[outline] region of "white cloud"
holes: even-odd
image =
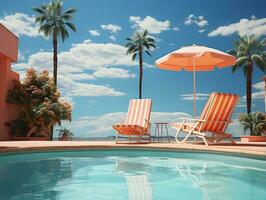
[[[0,17],[0,22],[13,32],[15,34],[19,37],[19,36],[24,35],[31,37],[41,36],[39,35],[41,35],[38,30],[38,26],[35,22],[35,18],[34,16],[30,16],[26,14],[17,12],[19,13],[17,13],[6,15],[1,18]]]
[[[97,30],[89,30],[89,33],[93,36],[100,36],[100,32]]]
[[[246,102],[241,100],[242,99],[240,99],[237,105],[238,108],[246,108]]]
[[[126,55],[126,48],[120,45],[109,43],[94,43],[88,40],[84,40],[82,43],[74,44],[69,50],[58,53],[59,68],[59,72],[62,73],[71,72],[80,73],[85,70],[91,70],[96,71],[103,68],[113,66],[132,66],[137,63],[132,62],[130,55]],[[27,63],[21,63],[12,65],[18,68],[18,69],[32,67],[39,69],[47,69],[52,72],[52,52],[43,52],[45,51],[35,53],[29,56]]]
[[[119,26],[114,24],[109,24],[107,25],[101,25],[101,28],[104,30],[108,30],[112,32],[113,33],[117,33],[117,32],[122,30],[123,29]]]
[[[265,96],[264,85],[264,81],[263,81],[256,83],[251,86],[253,87],[255,91],[252,92],[252,100],[257,101],[259,101],[264,100]],[[246,108],[246,95],[245,95],[243,96],[239,99],[239,101],[237,107],[242,108]],[[250,106],[255,107],[255,104],[253,104]]]
[[[192,14],[191,14],[185,19],[184,24],[188,26],[189,25],[195,24],[196,25],[199,27],[199,32],[201,33],[205,31],[204,26],[205,28],[208,24],[208,21],[206,19],[205,20],[203,16],[196,16]]]
[[[265,91],[264,87],[265,85],[264,81],[260,81],[262,82],[259,82],[255,84],[252,85],[252,86],[256,91],[252,93],[252,99],[257,100],[262,100],[263,98],[263,101],[265,97],[265,93],[264,89]]]
[[[254,100],[258,99],[256,100],[260,99],[264,99],[265,98],[265,94],[262,90],[261,92],[254,92],[252,93],[252,97]]]
[[[170,21],[168,20],[163,21],[159,21],[154,18],[150,16],[146,16],[143,20],[141,17],[137,16],[130,16],[129,19],[129,21],[133,23],[132,29],[133,28],[135,28],[139,30],[143,30],[145,29],[149,31],[149,33],[154,34],[158,34],[162,32],[162,31],[169,30],[170,25]]]
[[[99,116],[85,116],[78,118],[70,124],[71,127],[77,135],[83,135],[83,133],[85,137],[102,137],[111,135],[115,135],[116,132],[113,130],[112,125],[118,123],[126,117],[126,113],[122,112],[116,112],[112,113],[107,113],[103,115]],[[165,122],[176,122],[181,121],[183,117],[184,118],[191,117],[191,116],[185,113],[179,112],[152,112],[151,115],[151,123],[164,121]],[[169,125],[169,130],[172,135],[175,133],[171,128]],[[101,126],[98,125],[101,124]]]
[[[235,33],[237,33],[241,35],[253,35],[258,37],[264,35],[266,35],[266,18],[256,19],[254,15],[251,19],[248,19],[244,18],[239,20],[241,21],[238,22],[223,26],[221,26],[209,33],[208,36],[226,36],[231,35]]]
[[[243,129],[240,124],[238,119],[233,119],[233,122],[230,124],[229,125],[227,129],[227,132],[232,134],[234,137],[238,137],[244,135],[244,133]]]
[[[175,31],[178,31],[180,29],[177,27],[173,27],[174,32]]]
[[[112,34],[109,38],[114,41],[116,41],[116,37],[113,35]]]
[[[69,93],[70,96],[121,96],[125,95],[125,93],[118,91],[115,90],[115,89],[105,86],[92,84],[76,82],[72,82],[72,84],[70,85],[71,82],[66,82],[66,84],[68,84],[66,89],[64,89],[68,91],[65,93]],[[66,87],[65,85],[64,87]]]
[[[124,79],[131,78],[135,78],[136,76],[135,74],[131,74],[128,70],[126,70],[119,68],[103,68],[99,70],[98,70],[92,74],[94,75],[94,76],[98,78],[120,78]]]
[[[74,80],[95,80],[96,78],[96,77],[90,74],[86,73],[71,73],[71,78]]]
[[[179,122],[184,118],[191,118],[191,115],[188,114],[183,112],[152,112],[151,117],[151,119],[152,123],[159,122],[167,122],[171,123],[175,122]]]
[[[155,68],[155,65],[146,63],[143,63],[143,67],[144,66],[147,68]]]
[[[265,85],[264,81],[260,81],[262,82],[259,82],[253,85],[252,87],[258,90],[264,90]]]
[[[110,78],[133,78],[136,76],[126,69],[118,68],[120,66],[132,66],[137,63],[131,61],[131,57],[127,55],[125,47],[116,44],[108,43],[94,43],[89,40],[84,40],[82,43],[74,44],[69,50],[58,53],[58,83],[63,95],[70,98],[74,96],[120,96],[125,94],[110,87],[111,86],[96,85],[87,82],[99,77]],[[28,57],[27,61],[12,65],[22,76],[27,68],[32,67],[39,71],[46,69],[52,73],[53,64],[52,59],[53,56],[52,52],[41,51],[33,54]]]
[[[24,61],[25,59],[25,57],[24,52],[23,52],[20,50],[18,50],[18,61],[21,62],[19,61]]]
[[[209,94],[205,93],[197,93],[196,96],[196,100],[206,100],[209,96]],[[194,94],[183,94],[181,95],[180,95],[182,100],[194,100]]]

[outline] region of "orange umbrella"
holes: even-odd
[[[229,66],[234,65],[237,59],[233,56],[223,52],[215,49],[202,46],[192,45],[194,46],[190,46],[184,47],[172,52],[157,60],[156,60],[155,64],[161,69],[171,70],[178,71],[182,70],[189,71],[193,71],[194,85],[194,118],[196,115],[196,71],[212,71],[215,67],[222,68]]]

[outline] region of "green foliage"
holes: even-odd
[[[49,135],[52,127],[56,124],[60,125],[62,120],[71,120],[71,114],[72,110],[71,105],[67,103],[60,100],[60,94],[55,85],[53,79],[49,77],[48,71],[44,71],[38,75],[34,69],[28,69],[24,79],[22,83],[18,82],[14,82],[14,86],[8,93],[6,101],[11,104],[17,104],[19,109],[19,114],[18,119],[14,120],[5,124],[9,125],[11,135],[22,136],[26,136],[33,131],[34,136],[45,135]]]
[[[144,50],[150,57],[151,55],[149,51],[152,48],[156,48],[154,38],[150,36],[149,35],[147,30],[145,30],[142,32],[136,31],[131,38],[126,38],[128,42],[125,46],[127,49],[127,54],[132,54],[132,60],[136,60],[135,59],[138,53],[142,53]]]
[[[73,133],[70,129],[63,127],[62,127],[56,131],[60,132],[59,133],[59,137],[67,137],[71,138],[75,135]]]
[[[77,10],[73,8],[67,9],[64,13],[63,10],[63,2],[60,0],[54,0],[49,3],[45,4],[44,4],[39,8],[34,7],[33,10],[37,13],[36,22],[40,24],[40,26],[39,31],[44,33],[44,35],[48,37],[51,35],[55,35],[56,37],[60,35],[62,40],[64,41],[69,35],[68,30],[67,32],[67,27],[71,29],[72,31],[76,32],[76,28],[74,24],[70,22],[72,21],[73,15],[76,11]]]
[[[27,136],[29,120],[22,118],[20,118],[24,116],[23,115],[19,115],[19,118],[12,121],[6,123],[6,125],[10,128],[12,135],[16,136],[20,136],[25,137]]]
[[[247,72],[248,64],[255,64],[262,72],[266,72],[266,61],[265,56],[266,38],[259,40],[256,37],[252,36],[239,36],[238,40],[234,42],[235,46],[234,50],[231,50],[227,53],[229,53],[237,58],[236,64],[235,64],[232,69],[232,73],[239,69],[242,69],[245,76],[247,75]]]
[[[245,132],[248,130],[250,131],[251,135],[257,136],[261,135],[266,132],[266,114],[261,112],[255,112],[250,114],[240,113],[239,116],[239,121]]]

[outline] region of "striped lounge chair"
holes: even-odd
[[[152,100],[150,99],[131,99],[129,105],[127,116],[126,116],[125,120],[118,124],[113,125],[113,128],[117,131],[116,142],[117,144],[118,142],[120,134],[121,135],[127,136],[127,137],[130,143],[131,140],[136,140],[138,144],[139,143],[143,140],[148,139],[148,142],[150,142],[150,117],[152,104]]]
[[[185,119],[180,123],[172,123],[172,127],[177,130],[175,138],[178,143],[183,143],[188,140],[189,136],[193,135],[197,137],[202,139],[206,145],[213,143],[218,143],[225,139],[229,139],[233,144],[232,135],[224,132],[231,121],[232,123],[231,118],[232,114],[238,102],[239,96],[233,94],[217,93],[212,93],[209,98],[201,115],[199,119]],[[187,134],[183,140],[181,141],[178,140],[178,136],[181,131]]]

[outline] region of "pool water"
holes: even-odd
[[[98,200],[107,199],[122,200],[126,199],[135,200],[147,200],[190,199],[195,200],[200,199],[213,200],[240,200],[244,199],[249,200],[266,200],[266,161],[257,159],[234,156],[215,154],[183,152],[171,152],[139,150],[91,150],[89,151],[76,151],[41,153],[34,153],[0,156],[0,200],[47,200],[51,199],[74,200]]]

